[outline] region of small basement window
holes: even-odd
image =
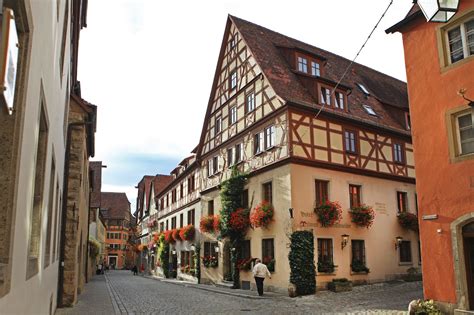
[[[371,115],[373,116],[377,116],[376,112],[373,109],[370,105],[366,105],[364,104],[362,105],[366,112]]]

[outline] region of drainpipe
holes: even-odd
[[[62,205],[61,221],[60,248],[59,271],[58,282],[57,303],[58,307],[62,307],[63,305],[64,272],[65,240],[66,233],[67,215],[67,204],[69,172],[70,160],[69,158],[71,149],[71,140],[72,132],[74,127],[83,127],[88,126],[94,123],[91,121],[86,121],[84,122],[77,122],[68,124],[65,156],[64,169],[64,175]]]

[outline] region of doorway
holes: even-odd
[[[114,268],[117,264],[117,256],[108,256],[108,265],[110,269],[114,269]]]
[[[469,310],[474,310],[474,223],[471,223],[463,227],[462,232],[463,236],[464,254],[465,261],[466,281],[468,294],[469,304]]]

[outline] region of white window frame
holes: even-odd
[[[213,162],[212,163],[212,167],[213,175],[219,173],[220,170],[219,165],[219,157],[217,155],[212,158]]]
[[[274,147],[275,145],[275,127],[276,126],[272,125],[266,128],[265,128],[264,132],[265,140],[264,144],[265,146],[265,150],[268,150]]]
[[[237,121],[237,106],[232,106],[229,111],[230,123],[232,125],[236,123]]]
[[[344,94],[340,92],[335,92],[335,107],[340,109],[344,109],[345,107],[345,105]]]
[[[323,86],[320,88],[321,98],[321,104],[330,105],[331,105],[331,90],[328,88]]]
[[[218,135],[222,130],[222,117],[220,116],[216,116],[215,121],[214,130],[215,128],[215,135]]]
[[[246,105],[247,113],[249,113],[255,110],[255,93],[253,92],[247,95],[246,96]]]
[[[243,143],[239,143],[235,145],[234,150],[235,152],[234,163],[237,164],[243,161],[244,150],[243,149]]]
[[[471,111],[459,113],[460,114],[455,115],[455,129],[458,152],[457,152],[459,156],[465,156],[469,155],[474,154],[474,152],[469,152],[463,153],[462,150],[462,141],[460,133],[459,118],[468,115],[472,116],[471,117],[471,128],[474,128],[474,111],[471,110]]]
[[[230,89],[233,90],[237,88],[237,71],[234,70],[231,74],[230,81]]]
[[[254,135],[254,155],[256,155],[261,154],[264,150],[264,133],[262,132],[260,132]]]
[[[234,165],[235,163],[235,151],[234,147],[230,147],[232,148],[227,149],[227,153],[228,165],[229,167]]]
[[[377,116],[377,114],[370,105],[362,104],[364,105],[362,105],[365,110],[368,114],[373,116]]]
[[[467,40],[467,36],[466,29],[465,25],[470,22],[474,22],[474,17],[471,17],[471,18],[465,21],[446,29],[444,34],[445,38],[445,42],[447,54],[448,64],[453,64],[463,60],[469,57],[474,56],[474,53],[470,54],[468,45]],[[454,62],[452,62],[452,60],[449,39],[449,32],[455,29],[460,27],[460,33],[462,46],[463,48],[463,58]]]
[[[314,76],[319,77],[320,75],[320,64],[318,62],[312,61],[311,62],[311,72],[312,76]]]
[[[299,55],[297,59],[298,61],[298,71],[306,73],[308,72],[308,62],[307,58],[305,58],[300,56]]]

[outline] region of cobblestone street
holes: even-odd
[[[380,284],[355,287],[353,291],[344,293],[319,292],[314,296],[299,297],[292,299],[288,297],[273,294],[263,298],[256,297],[254,292],[235,290],[229,291],[210,286],[202,285],[198,286],[179,283],[173,283],[133,275],[128,271],[111,271],[105,276],[97,276],[87,285],[84,293],[79,297],[79,301],[75,308],[58,310],[57,314],[184,314],[188,313],[199,314],[235,314],[239,313],[268,314],[335,314],[339,313],[378,314],[403,314],[411,300],[422,297],[422,288],[420,282],[405,283],[401,282]]]

